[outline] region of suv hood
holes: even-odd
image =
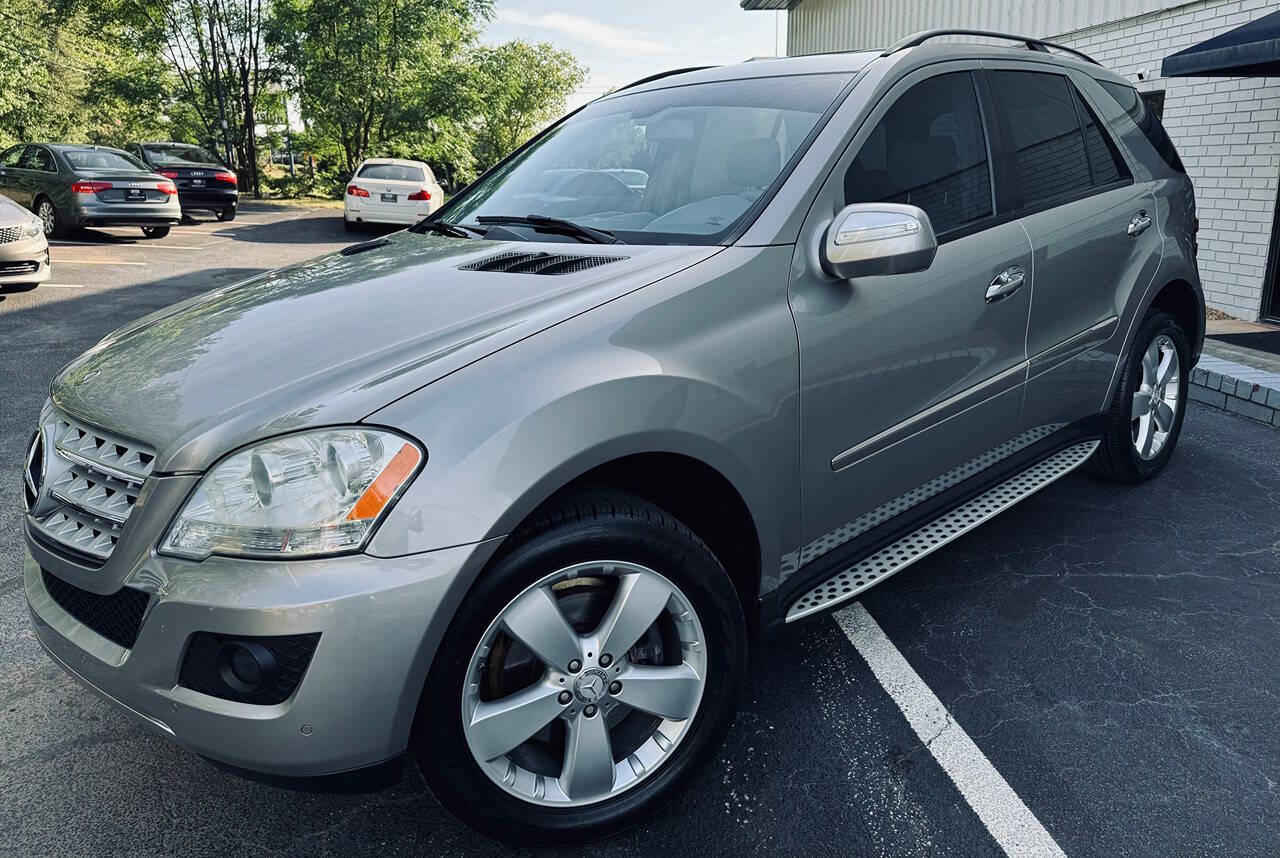
[[[58,407],[87,422],[152,446],[158,472],[201,471],[225,454],[255,440],[308,427],[357,422],[399,397],[516,341],[712,256],[720,247],[579,245],[453,239],[402,232],[367,244],[370,249],[352,254],[351,248],[200,295],[120,328],[62,370],[54,381],[51,396]],[[568,274],[525,274],[461,269],[504,252],[620,257],[616,261]]]

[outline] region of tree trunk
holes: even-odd
[[[260,181],[256,147],[256,128],[254,104],[251,92],[249,70],[246,62],[241,57],[240,68],[241,87],[245,110],[244,118],[246,150],[246,166],[249,171],[250,182],[255,197],[260,197]]]

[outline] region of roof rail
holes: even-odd
[[[669,70],[653,74],[629,83],[614,90],[613,93],[619,92],[670,76],[702,70],[714,67],[713,66],[693,66]]]
[[[885,49],[881,56],[887,56],[907,48],[918,46],[931,39],[944,36],[961,35],[1004,39],[1023,43],[1028,50],[1048,53],[1049,47],[1067,52],[1095,65],[1101,65],[1096,60],[1084,53],[1068,46],[1029,37],[1005,33],[972,29],[954,29],[946,28],[920,31],[907,36]]]

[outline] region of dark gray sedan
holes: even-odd
[[[29,143],[16,145],[0,153],[0,192],[39,215],[46,237],[57,237],[74,228],[105,226],[139,226],[147,238],[159,238],[168,234],[170,226],[180,221],[182,214],[174,181],[153,172],[140,161],[127,153],[113,148],[80,144],[49,144]]]

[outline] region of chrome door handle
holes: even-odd
[[[1142,210],[1135,214],[1129,223],[1127,229],[1127,235],[1130,237],[1135,237],[1141,234],[1150,227],[1152,222],[1146,211]]]
[[[993,302],[1007,297],[1017,291],[1023,284],[1025,280],[1025,272],[1021,267],[1015,265],[1003,271],[993,279],[985,294],[985,301]]]

